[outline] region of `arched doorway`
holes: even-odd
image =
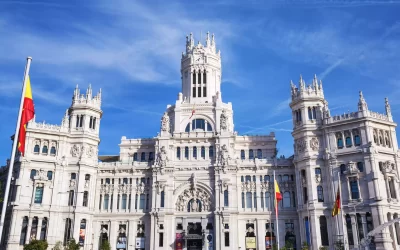
[[[296,237],[294,233],[290,231],[288,231],[287,233],[286,231],[285,238],[285,246],[290,249],[290,248],[294,250],[296,250]]]

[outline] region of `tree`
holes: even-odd
[[[101,250],[111,250],[111,248],[110,243],[106,240],[104,241],[103,241],[101,246],[100,249]]]
[[[63,250],[62,242],[61,241],[57,241],[53,249],[54,250]]]
[[[76,242],[74,238],[71,238],[68,242],[66,248],[66,250],[79,250],[80,248],[79,244],[77,243]]]
[[[308,250],[309,248],[309,246],[307,242],[303,242],[302,247],[301,245],[301,250]]]
[[[44,240],[32,240],[29,244],[25,245],[23,249],[26,250],[47,250],[48,246],[48,243]]]

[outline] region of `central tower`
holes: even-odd
[[[221,60],[220,51],[216,52],[216,45],[213,33],[211,40],[209,31],[207,33],[205,45],[202,45],[200,41],[195,45],[192,33],[188,36],[186,36],[186,53],[182,53],[181,65],[182,89],[183,99],[192,104],[203,103],[212,103],[215,97],[220,97],[221,75]]]

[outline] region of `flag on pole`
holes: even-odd
[[[282,196],[280,191],[279,186],[276,180],[274,178],[275,186],[275,208],[277,212],[278,210],[278,202],[282,200]]]
[[[192,109],[192,113],[189,119],[191,119],[193,116],[195,112],[195,104],[194,104]]]
[[[336,198],[332,212],[332,217],[333,217],[339,214],[341,209],[341,206],[340,203],[341,205],[340,198],[341,200],[340,195],[340,191],[338,186]]]
[[[28,122],[34,118],[34,114],[35,114],[33,101],[32,97],[32,93],[29,75],[28,74],[26,81],[26,87],[23,104],[19,132],[18,150],[21,152],[22,156],[24,156],[25,148],[26,133],[26,129]]]

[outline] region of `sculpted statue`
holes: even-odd
[[[228,154],[227,146],[225,144],[221,147],[219,157],[220,158],[219,161],[220,165],[224,166],[228,164],[229,155]]]
[[[164,168],[165,168],[169,159],[168,158],[166,150],[164,146],[162,146],[158,155],[158,161],[157,163],[159,167]]]
[[[223,109],[220,117],[220,127],[221,131],[226,131],[228,127],[227,121],[228,119],[228,117],[226,113],[226,112],[225,108],[224,111]]]
[[[170,130],[170,119],[167,112],[165,112],[161,120],[161,130],[165,132],[169,132]]]

